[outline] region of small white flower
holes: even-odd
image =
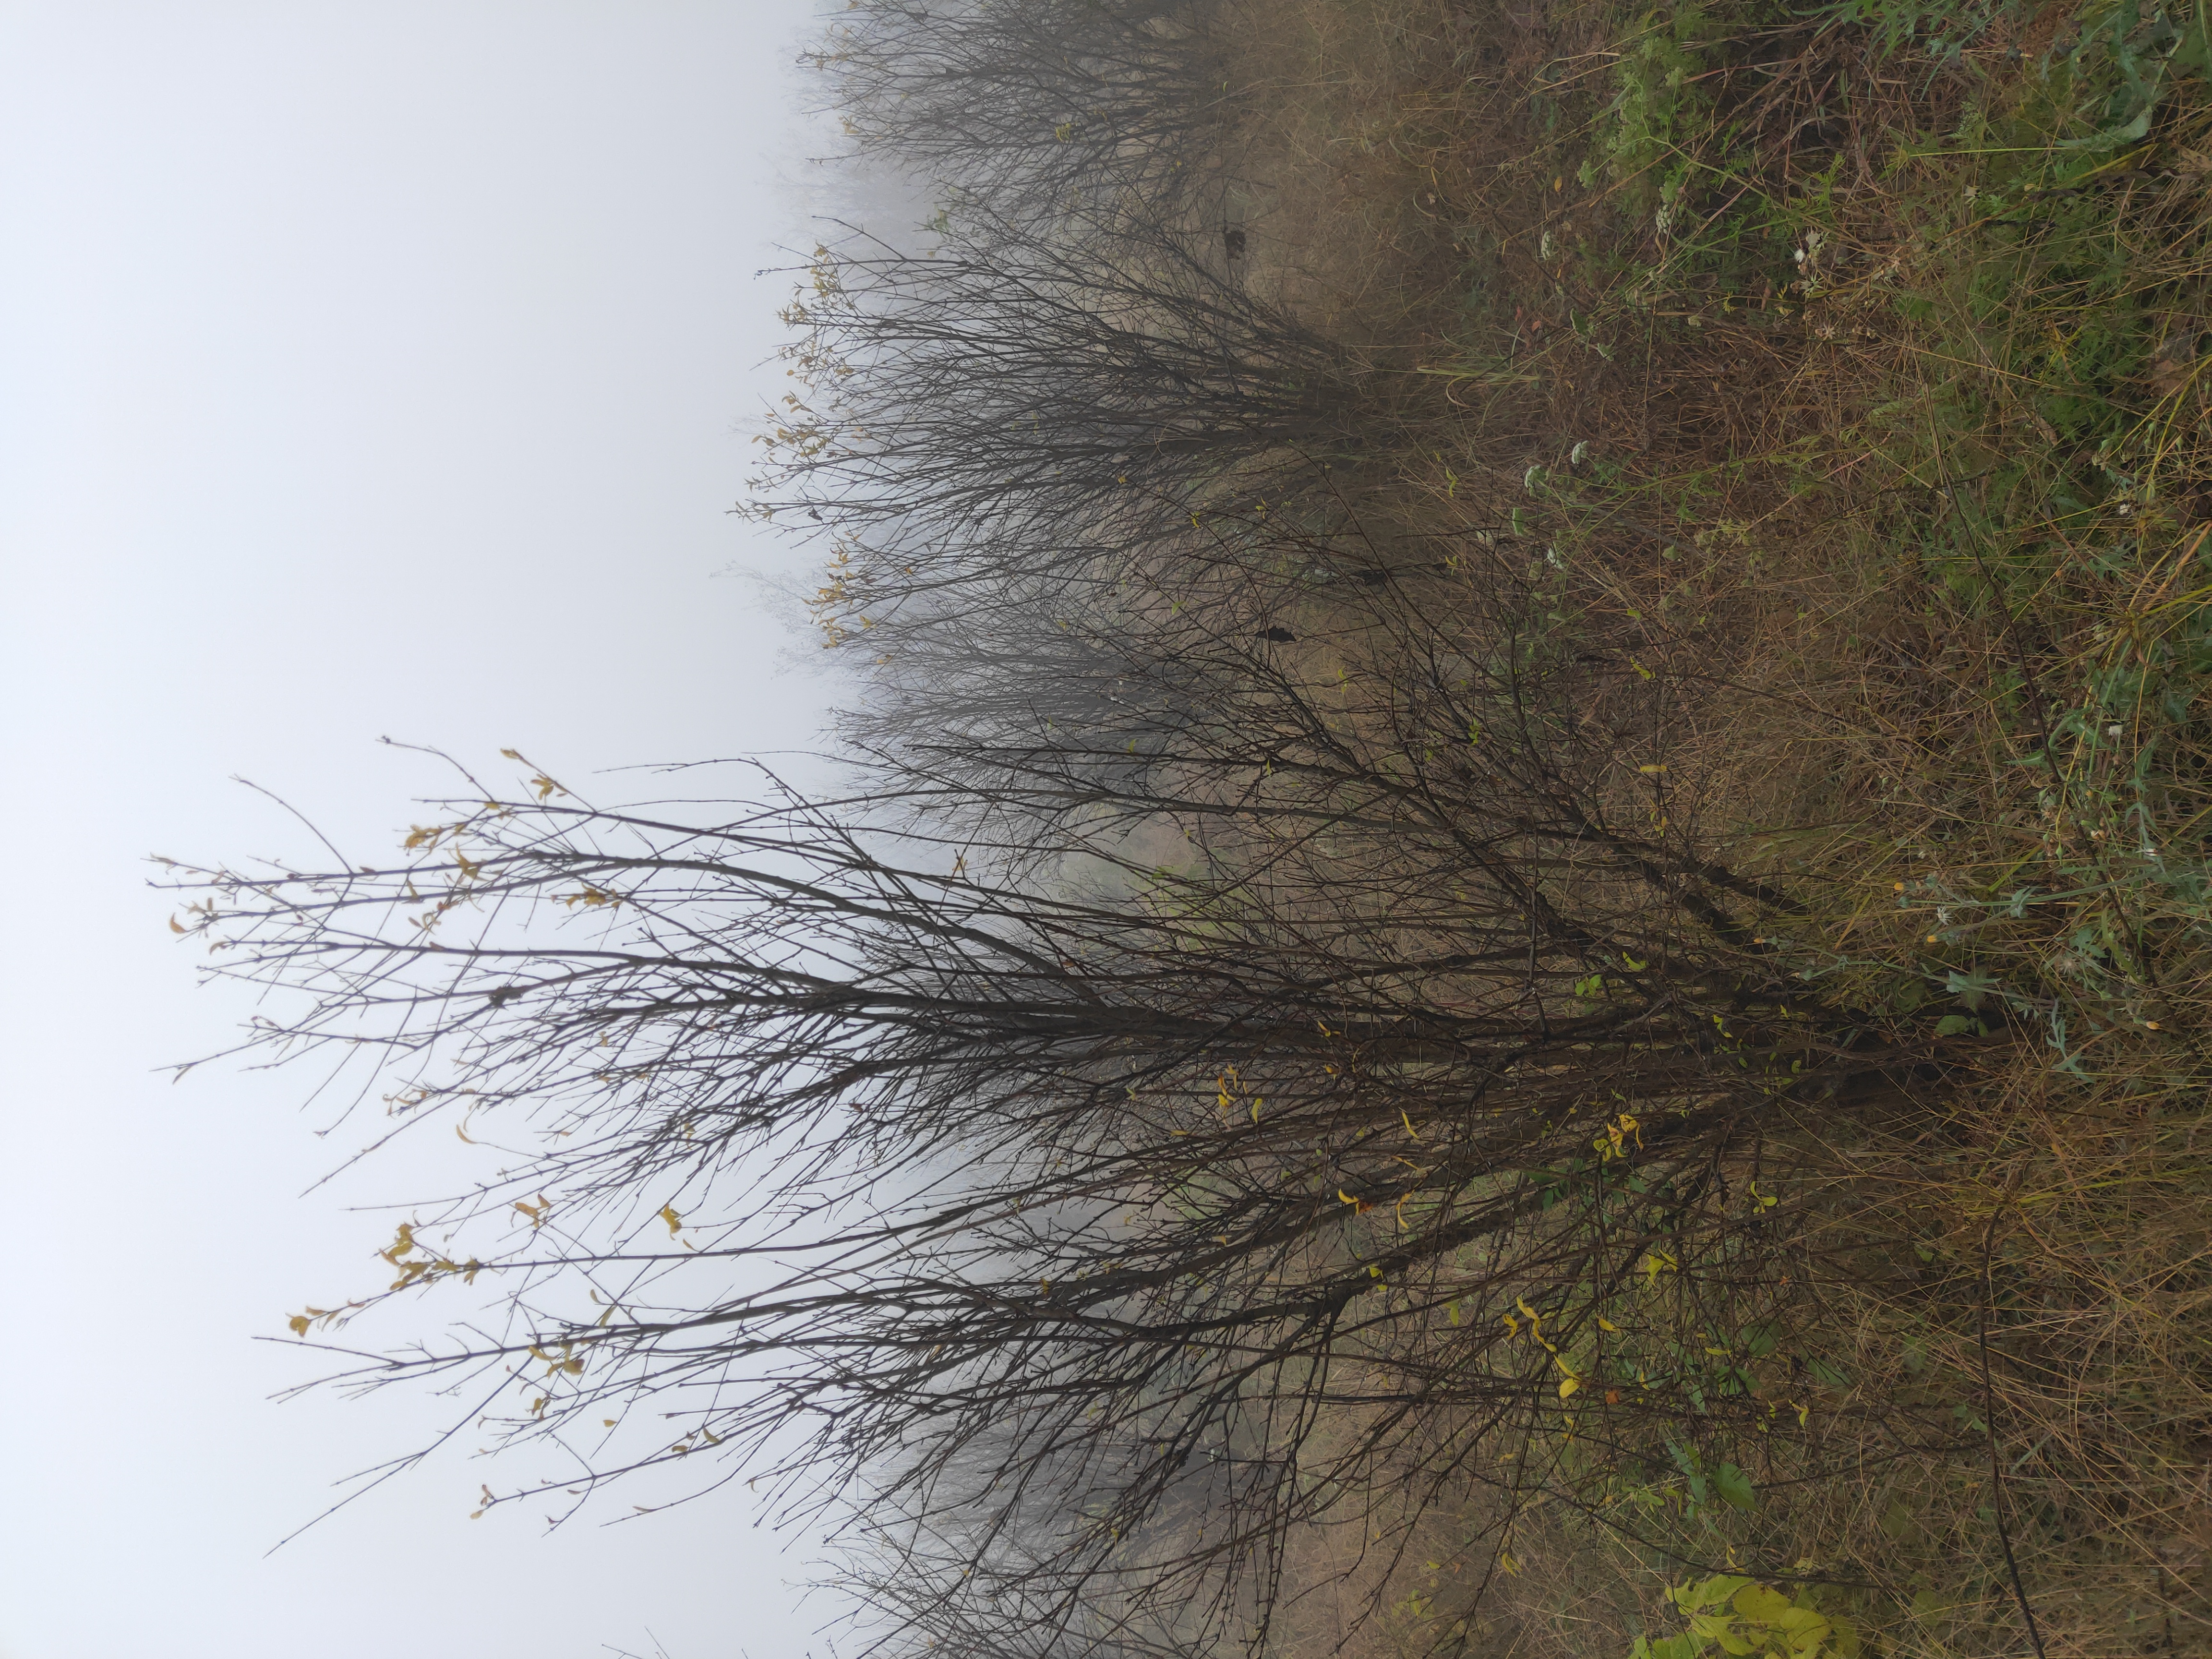
[[[2123,736],[2124,729],[2123,725],[2118,722],[2109,723],[2106,728],[2106,736],[2116,738]]]
[[[1570,466],[1577,468],[1582,465],[1587,458],[1589,447],[1587,441],[1578,441],[1572,447],[1570,456]]]

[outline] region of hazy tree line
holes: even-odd
[[[300,1319],[314,1343],[429,1291],[493,1311],[347,1364],[349,1380],[451,1388],[461,1412],[549,1454],[523,1495],[579,1492],[678,1462],[780,1489],[788,1510],[842,1527],[867,1643],[981,1655],[1179,1654],[1279,1645],[1297,1617],[1297,1538],[1339,1527],[1377,1560],[1403,1547],[1428,1505],[1481,1499],[1481,1549],[1498,1554],[1534,1494],[1601,1512],[1602,1470],[1664,1460],[1727,1421],[1788,1441],[1790,1415],[1741,1386],[1697,1400],[1636,1336],[1674,1297],[1786,1344],[1792,1304],[1772,1268],[1850,1245],[1801,1231],[1788,1193],[1798,1117],[1911,1068],[1775,962],[1794,904],[1699,839],[1699,803],[1665,764],[1684,696],[1593,621],[1561,633],[1562,567],[1499,506],[1413,531],[1395,510],[1387,447],[1419,426],[1424,392],[1370,353],[1319,336],[1248,283],[1210,202],[1235,158],[1239,107],[1218,63],[1235,8],[1211,0],[870,1],[841,15],[820,63],[861,151],[922,170],[945,204],[922,252],[826,235],[791,309],[790,394],[770,424],[752,510],[813,540],[828,569],[813,620],[859,680],[842,729],[850,792],[801,801],[764,775],[718,799],[602,807],[542,773],[521,788],[464,777],[394,863],[178,872],[220,972],[279,990],[248,1048],[330,1060],[404,1126],[433,1118],[516,1152],[502,1173],[422,1212],[392,1244],[392,1289]],[[1504,463],[1469,498],[1508,501]]]

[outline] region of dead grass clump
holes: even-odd
[[[1822,1040],[1879,1062],[1843,1090],[1784,1103],[1752,1133],[1772,1160],[1794,1158],[1802,1264],[1776,1392],[1803,1406],[1806,1435],[1789,1449],[1771,1436],[1741,1466],[1759,1471],[1763,1570],[1712,1515],[1684,1534],[1689,1476],[1617,1442],[1613,1498],[1641,1462],[1670,1526],[1544,1531],[1552,1591],[1596,1570],[1594,1562],[1662,1577],[1741,1563],[1766,1572],[1796,1565],[1899,1650],[2112,1652],[2203,1647],[2205,1196],[2197,1148],[2207,1103],[2205,185],[2212,142],[2185,28],[2090,6],[1983,15],[1838,11],[1823,21],[1723,12],[1628,18],[1595,8],[1406,8],[1363,40],[1358,76],[1341,77],[1281,157],[1318,191],[1326,179],[1399,286],[1360,290],[1396,361],[1443,394],[1410,405],[1389,501],[1413,545],[1482,543],[1518,564],[1556,630],[1617,667],[1613,700],[1649,699],[1649,753],[1626,757],[1613,811],[1689,863],[1705,860],[1787,888],[1799,913],[1746,950],[1787,968],[1840,1020]],[[1493,1566],[1478,1624],[1403,1583],[1374,1595],[1412,1638],[1585,1650]],[[1415,293],[1448,247],[1460,268],[1441,289]],[[1322,166],[1348,132],[1364,167]]]

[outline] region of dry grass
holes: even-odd
[[[1804,1436],[1735,1451],[1761,1489],[1748,1515],[1685,1504],[1683,1479],[1632,1456],[1566,1456],[1544,1500],[1513,1521],[1501,1572],[1498,1499],[1471,1520],[1431,1512],[1412,1538],[1320,1538],[1304,1570],[1334,1586],[1283,1651],[1625,1654],[1661,1586],[1751,1544],[1802,1571],[1897,1652],[2024,1652],[2078,1655],[2212,1648],[2207,1224],[2207,730],[2201,711],[2212,445],[2203,373],[2212,120],[2186,39],[2094,5],[1813,21],[1752,7],[1645,18],[1593,6],[1299,3],[1270,8],[1247,68],[1272,96],[1248,143],[1254,273],[1403,386],[1397,426],[1361,477],[1403,544],[1480,533],[1553,567],[1559,625],[1643,676],[1664,785],[1624,767],[1618,811],[1780,882],[1801,900],[1791,937],[1755,942],[1792,962],[1862,1045],[1914,1054],[1870,1089],[1777,1121],[1760,1142],[1778,1165],[1803,1264],[1795,1285],[1770,1285],[1790,1334],[1753,1386],[1804,1413]],[[2159,91],[2138,131],[2130,74]]]

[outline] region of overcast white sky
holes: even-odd
[[[673,1659],[773,1659],[821,1650],[784,1582],[805,1572],[805,1540],[784,1556],[738,1501],[548,1536],[527,1514],[466,1520],[483,1468],[461,1456],[415,1474],[269,1558],[268,1547],[329,1502],[332,1479],[407,1446],[427,1415],[399,1401],[268,1402],[303,1360],[265,1343],[289,1310],[361,1282],[389,1224],[343,1206],[414,1195],[401,1168],[300,1196],[343,1148],[313,1137],[293,1079],[204,1072],[173,1088],[154,1068],[219,1044],[241,1008],[193,988],[191,952],[174,948],[141,856],[228,857],[301,848],[301,834],[231,775],[276,788],[353,842],[390,845],[428,771],[374,744],[385,732],[487,760],[510,744],[562,771],[809,745],[828,688],[778,659],[805,648],[726,568],[769,556],[727,507],[739,496],[786,284],[752,280],[799,221],[774,183],[793,147],[786,66],[812,9],[805,0],[0,0],[0,780],[6,892],[0,985],[11,1050],[0,1085],[7,1342],[0,1382],[0,1659],[563,1659],[662,1644]]]

